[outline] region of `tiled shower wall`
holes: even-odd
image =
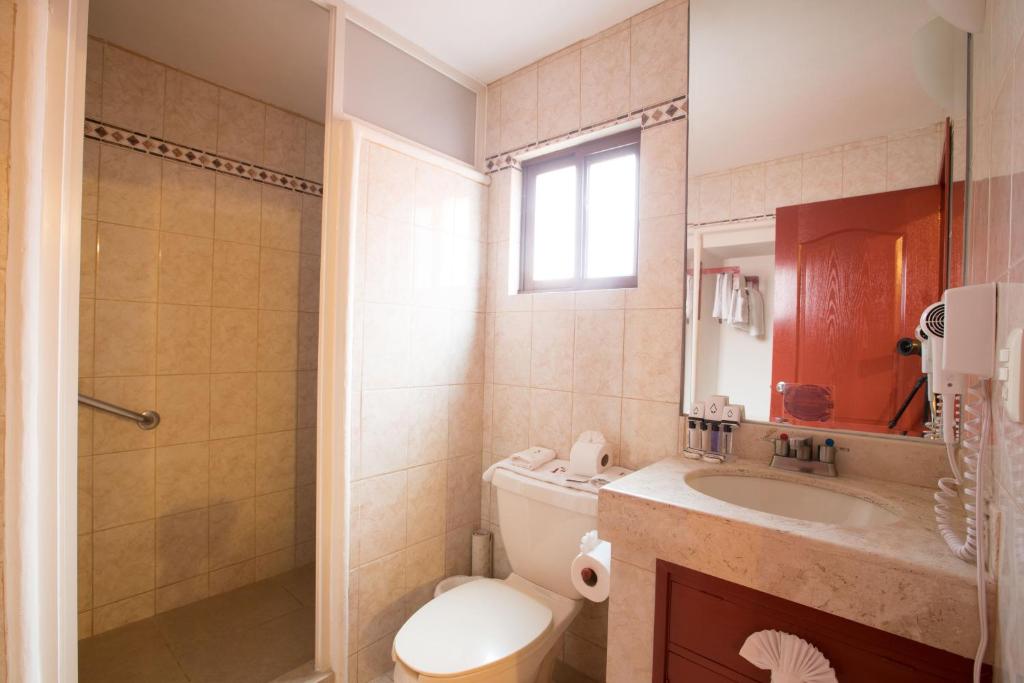
[[[689,225],[774,214],[777,207],[933,185],[938,183],[942,160],[944,122],[909,131],[895,132],[886,136],[851,142],[834,147],[711,173],[690,178],[688,221]]]
[[[311,562],[314,554],[315,411],[321,198],[104,143],[86,139],[83,200],[80,367],[81,392],[137,410],[155,408],[163,418],[157,430],[143,432],[131,422],[89,409],[80,409],[79,470],[79,583],[80,635],[84,637]],[[87,118],[319,182],[322,174],[323,126],[93,39],[88,52]]]
[[[619,464],[635,469],[676,453],[678,438],[686,193],[686,120],[647,121],[641,137],[639,285],[637,289],[525,295],[514,294],[518,275],[514,268],[521,199],[521,173],[511,168],[492,174],[489,211],[486,381],[484,401],[484,466],[530,445],[545,445],[566,456],[572,442],[583,430],[598,429],[612,443]],[[638,118],[640,110],[687,94],[688,4],[670,0],[491,84],[488,89],[487,154],[508,151],[613,119]],[[609,603],[587,603],[566,637],[560,676],[604,680]],[[484,483],[481,514],[496,536],[495,564],[499,577],[507,574],[494,492]],[[631,647],[627,633],[619,632],[625,647]],[[617,605],[612,599],[612,622]]]
[[[352,519],[350,605],[350,680],[364,683],[391,670],[391,644],[404,620],[431,598],[435,583],[445,576],[470,573],[470,535],[479,524],[483,397],[486,187],[473,171],[460,174],[377,143],[364,143],[360,157],[357,231],[355,241],[355,347],[353,353]]]
[[[1024,326],[1024,128],[1024,4],[1011,0],[991,0],[987,5],[986,27],[975,38],[975,112],[974,199],[969,246],[970,252],[969,279],[970,283],[999,282],[999,319],[996,347],[1005,349],[1009,331]],[[1007,418],[1001,399],[1001,382],[995,381],[991,394],[994,424],[991,468],[993,521],[991,537],[999,539],[997,574],[998,582],[995,663],[997,681],[1016,682],[1024,679],[1024,556],[1024,426]]]

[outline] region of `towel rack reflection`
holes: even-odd
[[[78,398],[79,403],[101,410],[114,415],[135,421],[140,429],[149,430],[156,428],[160,421],[160,415],[155,411],[151,410],[147,410],[140,413],[79,393]]]

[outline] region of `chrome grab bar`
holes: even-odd
[[[78,398],[79,403],[122,417],[135,421],[140,429],[149,430],[156,428],[160,421],[160,416],[156,411],[150,410],[144,411],[140,413],[79,393]]]

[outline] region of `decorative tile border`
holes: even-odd
[[[688,113],[688,97],[684,95],[668,101],[634,111],[560,135],[492,156],[485,160],[485,173],[490,174],[509,168],[520,169],[521,165],[517,158],[527,152],[543,147],[568,140],[584,134],[595,132],[622,123],[639,119],[641,129],[646,129],[686,118]]]
[[[314,181],[268,169],[254,164],[214,154],[198,149],[166,141],[160,138],[136,132],[87,118],[85,122],[85,137],[91,139],[221,173],[318,197],[323,197],[323,185]]]

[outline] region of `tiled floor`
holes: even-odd
[[[79,642],[79,682],[87,683],[266,683],[312,659],[314,652],[314,566],[310,565],[271,579],[204,600]]]

